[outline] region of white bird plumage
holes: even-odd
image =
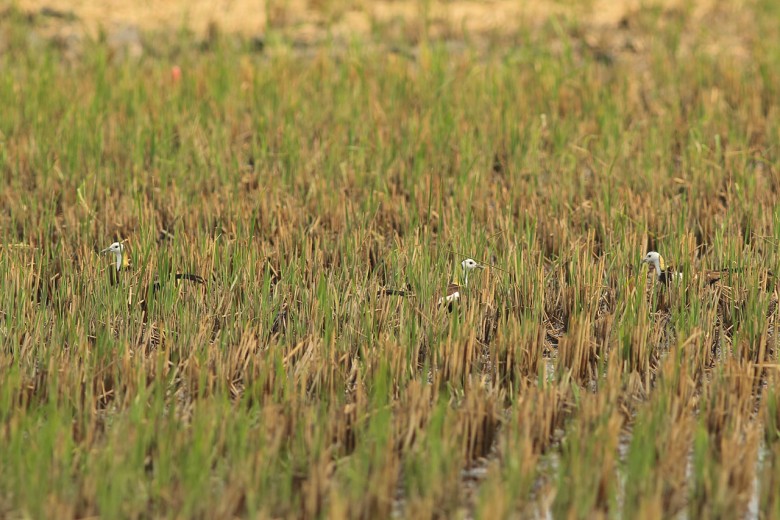
[[[110,246],[100,252],[103,254],[109,253],[114,255],[115,259],[116,271],[118,272],[121,270],[123,262],[124,245],[119,242],[113,242]]]

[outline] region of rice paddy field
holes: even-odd
[[[16,3],[0,10],[0,514],[4,518],[780,518],[780,365],[776,332],[780,228],[780,4],[774,1],[637,3],[611,21],[596,17],[590,1],[519,19],[504,32],[448,22],[438,2],[412,3],[412,17],[369,18],[367,30],[344,33],[344,24],[368,8],[363,2],[308,2],[315,19],[306,25],[279,1],[266,6],[263,36],[248,36],[211,22],[205,30],[140,28],[138,45],[120,45],[105,27],[73,40],[50,30],[80,16],[54,10],[31,11]],[[436,303],[467,256],[483,264],[450,311]],[[684,274],[682,281],[665,285],[640,260],[653,249]],[[113,258],[99,252],[120,240],[129,260],[116,278]],[[175,272],[198,273],[206,284],[175,282]],[[703,271],[729,268],[712,284]],[[470,2],[489,11],[499,3]]]

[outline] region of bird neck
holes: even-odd
[[[661,276],[662,274],[666,269],[665,263],[663,257],[659,255],[658,261],[654,265],[656,270],[657,276]]]
[[[116,254],[115,255],[116,266],[116,270],[118,273],[121,269],[123,265],[123,254],[124,253],[120,252]]]

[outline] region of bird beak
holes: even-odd
[[[641,264],[648,263],[648,260],[645,258],[644,257],[641,261]]]
[[[109,252],[110,248],[110,247],[105,249],[100,252],[101,254],[105,254],[105,253]]]
[[[476,267],[478,269],[483,269],[483,271],[486,267],[485,266],[481,264],[477,264]]]

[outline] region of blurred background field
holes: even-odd
[[[304,2],[79,2],[19,0],[0,8],[0,388],[0,516],[15,518],[143,517],[780,518],[780,400],[776,333],[780,173],[780,7],[774,2],[405,2],[314,1]],[[485,263],[451,313],[435,303],[466,255]],[[684,282],[667,288],[655,283],[640,260],[653,248],[684,273]],[[131,261],[112,285],[113,261],[99,251],[122,239]],[[207,284],[173,283],[175,269],[201,274]],[[696,273],[725,266],[731,270],[713,285]],[[386,294],[386,289],[406,289],[407,297]]]
[[[537,24],[552,16],[573,15],[588,23],[615,24],[622,18],[646,6],[668,10],[678,9],[694,12],[698,20],[717,9],[736,13],[746,6],[745,2],[727,3],[711,1],[686,2],[679,0],[666,0],[649,4],[638,0],[554,2],[546,0],[538,2],[515,2],[506,0],[436,1],[418,2],[402,0],[381,0],[374,2],[355,0],[226,0],[214,2],[203,0],[177,0],[121,2],[112,0],[98,3],[81,0],[20,0],[15,7],[26,12],[46,10],[69,14],[80,21],[83,29],[93,33],[97,28],[114,23],[136,24],[142,30],[169,30],[183,26],[198,34],[206,34],[209,24],[215,24],[227,32],[253,36],[266,32],[270,28],[288,28],[292,33],[306,26],[318,28],[337,24],[346,32],[364,36],[372,25],[394,22],[413,28],[421,23],[433,28],[433,33],[484,35],[495,32],[513,32],[527,24]]]
[[[38,21],[60,40],[94,37],[102,31],[110,33],[130,29],[148,33],[169,33],[185,30],[200,38],[208,38],[216,30],[248,38],[264,38],[271,32],[298,46],[352,41],[414,44],[423,39],[451,40],[472,45],[514,43],[527,31],[558,19],[576,19],[586,45],[613,47],[625,44],[625,33],[633,33],[630,21],[646,12],[661,13],[659,30],[672,20],[685,18],[684,40],[690,37],[706,42],[705,48],[712,53],[726,52],[745,56],[745,47],[755,35],[751,30],[755,13],[751,2],[741,1],[734,2],[669,0],[646,2],[638,0],[599,0],[518,2],[510,0],[429,0],[425,1],[381,0],[372,2],[357,0],[184,0],[140,1],[14,0],[14,9],[31,15],[40,14]],[[635,42],[630,50],[637,52],[643,46]]]

